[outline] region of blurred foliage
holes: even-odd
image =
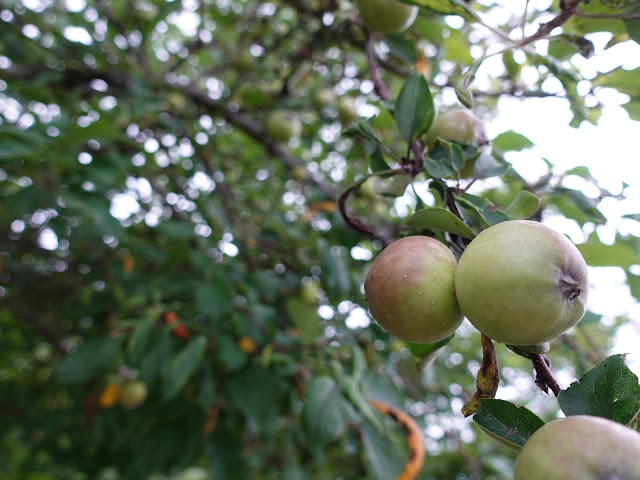
[[[446,141],[424,160],[410,164],[407,140],[427,130],[435,112],[460,100],[488,119],[497,112],[499,98],[562,97],[573,114],[572,126],[597,121],[603,108],[595,93],[604,88],[624,93],[629,117],[640,121],[640,72],[618,68],[587,78],[578,68],[580,57],[594,54],[589,35],[609,31],[609,47],[638,39],[637,2],[564,2],[573,8],[543,56],[533,45],[550,34],[544,23],[563,17],[558,8],[530,3],[517,19],[504,16],[499,2],[415,1],[423,7],[414,25],[404,33],[382,37],[366,35],[353,4],[343,0],[209,1],[0,0],[0,479],[287,479],[390,479],[402,469],[408,452],[399,426],[367,406],[368,397],[408,411],[424,431],[428,455],[419,479],[505,479],[511,476],[515,454],[493,440],[459,411],[472,396],[483,353],[479,334],[466,322],[430,362],[418,363],[406,343],[390,337],[368,318],[362,285],[369,263],[387,242],[409,232],[431,234],[460,250],[460,236],[506,219],[565,217],[586,233],[581,250],[591,265],[624,269],[632,295],[640,299],[639,239],[618,235],[612,245],[589,233],[608,220],[599,207],[604,200],[623,201],[624,193],[609,192],[581,165],[566,173],[553,168],[536,182],[522,177],[505,159],[535,144],[519,132],[508,131],[496,136],[491,154]],[[549,358],[566,386],[605,357],[615,328],[626,320],[605,321],[590,312],[577,329],[553,342]],[[496,344],[502,380],[497,396],[528,406],[545,420],[559,412],[556,399],[538,394],[529,361]],[[297,112],[303,122],[303,134],[285,144],[271,141],[264,128],[269,112],[282,107]],[[126,409],[116,400],[123,383],[141,379],[149,389],[141,407]],[[361,121],[342,125],[335,99],[352,97]],[[499,73],[487,77],[479,68],[496,50],[500,44]],[[598,195],[587,195],[564,180],[570,177],[596,188]],[[539,33],[518,42],[522,25],[540,27]],[[463,165],[476,161],[475,180],[461,178]],[[408,223],[410,215],[426,206],[440,209]],[[372,172],[381,183],[371,189],[359,188]],[[337,197],[351,187],[345,199],[346,216],[341,213]],[[545,86],[551,78],[562,87],[552,91]],[[351,224],[362,217],[364,232]]]

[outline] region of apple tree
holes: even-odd
[[[639,0],[481,1],[447,0],[0,0],[0,477],[11,479],[289,479],[513,479],[553,478],[538,468],[551,455],[576,455],[578,439],[596,441],[580,451],[594,478],[638,478],[637,455],[640,403],[637,351],[621,351],[620,341],[638,335],[637,302],[640,297],[640,223],[632,164],[638,151],[632,134],[604,140],[595,153],[583,148],[615,119],[617,132],[636,130],[640,119],[640,4]],[[551,230],[544,243],[533,234],[501,230],[518,222]],[[623,438],[616,462],[600,457],[611,449],[597,441]],[[549,147],[556,129],[565,129],[561,152]],[[559,465],[554,478],[569,478]],[[500,337],[505,328],[520,335]],[[552,442],[566,438],[560,451]]]

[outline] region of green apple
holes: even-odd
[[[406,4],[398,0],[356,0],[360,15],[366,27],[371,31],[385,34],[402,32],[411,26],[417,17],[419,7]]]
[[[354,122],[359,118],[356,107],[354,98],[350,96],[343,96],[338,99],[337,103],[337,107],[338,113],[341,123],[345,126]]]
[[[455,276],[455,288],[458,301],[463,313],[476,328],[495,341],[517,346],[531,346],[552,340],[579,322],[585,312],[589,287],[586,263],[579,251],[566,237],[541,223],[525,220],[515,220],[497,224],[481,232],[466,248],[459,261]]]
[[[640,433],[614,421],[599,417],[580,415],[576,415],[550,422],[538,429],[526,442],[519,455],[516,462],[514,480],[640,480]]]
[[[471,110],[459,108],[455,108],[438,114],[431,125],[425,137],[425,145],[432,147],[437,138],[458,142],[464,144],[470,143],[479,146],[489,143],[484,124],[481,119],[474,114]]]
[[[233,66],[238,70],[243,72],[249,70],[255,66],[256,60],[248,51],[246,51],[233,58]]]
[[[122,407],[126,409],[133,409],[143,404],[146,399],[148,393],[146,384],[139,380],[125,382],[120,391],[119,402]]]
[[[456,259],[447,246],[435,239],[425,236],[409,236],[396,241],[384,249],[375,260],[365,279],[364,288],[370,313],[383,329],[403,340],[415,343],[432,343],[444,339],[454,332],[461,323],[463,318],[454,293],[454,273],[456,266]]]
[[[330,89],[319,89],[314,94],[314,100],[320,107],[324,107],[332,105],[336,102],[336,95],[334,91]]]
[[[299,137],[302,132],[302,124],[300,119],[296,113],[289,110],[276,110],[270,114],[266,124],[267,132],[272,139],[277,142],[286,142],[295,137]]]

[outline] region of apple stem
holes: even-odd
[[[536,374],[535,384],[546,394],[550,389],[554,394],[557,397],[562,389],[555,379],[550,368],[551,363],[547,355],[531,353],[514,346],[508,346],[512,351],[517,354],[531,360]]]

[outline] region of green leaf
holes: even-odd
[[[595,367],[583,375],[578,381],[574,382],[566,389],[559,393],[558,402],[565,415],[590,415],[604,417],[618,422],[627,425],[640,413],[640,387],[637,376],[626,365],[626,355],[618,354],[606,358]]]
[[[526,190],[523,190],[518,193],[516,197],[505,210],[506,215],[513,220],[529,218],[538,211],[541,201],[534,193]]]
[[[477,413],[473,417],[475,422],[487,433],[495,439],[515,450],[519,450],[536,430],[544,425],[544,421],[537,416],[525,407],[519,407],[507,401],[496,399],[481,399]]]
[[[481,197],[466,193],[461,196],[455,195],[454,198],[461,206],[477,213],[481,218],[486,227],[500,223],[509,220],[508,216],[501,211],[487,200]]]
[[[396,100],[395,107],[395,113],[396,123],[401,134],[406,141],[410,142],[428,130],[435,116],[435,110],[432,97],[427,82],[421,73],[413,73],[405,82]]]
[[[320,450],[336,438],[343,432],[346,421],[353,419],[353,413],[348,402],[342,394],[337,382],[332,377],[322,376],[313,379],[307,387],[305,395],[305,401],[301,416],[303,428],[309,445],[316,451]]]
[[[629,17],[624,19],[623,23],[630,38],[637,43],[640,44],[640,3],[635,2],[631,4],[623,11],[623,16]]]
[[[640,101],[631,101],[620,106],[625,109],[631,119],[636,121],[640,121]]]
[[[622,93],[625,93],[629,95],[633,98],[640,98],[640,72],[638,69],[632,70],[625,70],[621,68],[617,68],[604,75],[600,75],[593,80],[594,85],[605,87],[610,87],[615,89]]]
[[[216,352],[218,357],[226,368],[230,370],[236,370],[244,366],[248,359],[248,355],[239,348],[234,338],[228,335],[220,335],[217,341],[217,348]]]
[[[327,245],[323,250],[321,256],[321,266],[323,273],[323,278],[326,282],[329,294],[339,298],[349,293],[351,286],[351,278],[347,266],[343,257],[338,254],[334,254]]]
[[[300,331],[302,338],[305,342],[313,342],[320,336],[323,331],[323,327],[320,321],[320,318],[317,311],[318,305],[311,305],[296,297],[292,297],[287,300],[286,307],[287,313],[294,324]]]
[[[579,191],[566,188],[556,188],[554,193],[548,197],[545,203],[556,205],[560,212],[565,216],[576,220],[581,226],[588,222],[593,222],[597,224],[605,224],[606,218],[598,209],[594,201]]]
[[[135,326],[128,345],[129,354],[133,364],[137,364],[139,363],[152,335],[157,319],[154,315],[148,315],[147,317],[140,320]]]
[[[589,266],[617,266],[627,268],[635,264],[639,263],[638,253],[631,247],[625,244],[617,243],[610,245],[603,244],[595,241],[591,241],[577,246]]]
[[[431,230],[449,232],[467,238],[471,239],[475,237],[474,233],[464,222],[449,211],[443,208],[434,207],[420,210],[415,213],[408,219],[407,223],[414,229],[418,231],[426,229]]]
[[[401,0],[407,3],[412,4],[427,8],[440,14],[447,15],[457,15],[469,20],[477,21],[479,16],[462,0]]]
[[[390,169],[390,168],[385,159],[381,148],[377,146],[372,153],[369,158],[369,167],[372,173]]]
[[[501,151],[521,151],[534,146],[533,142],[525,136],[512,130],[508,130],[500,134],[492,140],[493,147]]]
[[[167,329],[155,332],[154,333],[151,340],[152,347],[142,361],[139,371],[139,377],[149,384],[157,377],[167,371],[170,365],[171,355],[171,344],[170,331]]]
[[[364,421],[361,425],[362,431],[362,440],[364,448],[365,460],[368,472],[367,479],[384,480],[395,479],[403,469],[406,459],[401,453],[404,449],[396,436],[390,437],[383,432],[379,432],[372,423],[368,421]]]
[[[452,178],[456,176],[456,172],[460,172],[467,163],[477,159],[480,154],[478,147],[470,145],[465,145],[438,138],[434,146],[430,148],[424,158],[424,166],[428,174],[434,178]]]
[[[201,313],[215,320],[221,320],[226,314],[230,312],[233,306],[233,292],[229,283],[219,276],[214,276],[209,283],[205,283],[196,288],[195,295],[195,307]]]
[[[164,393],[165,397],[169,399],[176,396],[199,367],[205,352],[207,345],[206,337],[202,335],[198,335],[191,340],[173,360],[165,378],[165,384]]]
[[[267,432],[277,412],[277,403],[282,386],[279,378],[272,372],[256,364],[252,363],[245,369],[232,377],[228,381],[228,390],[231,399],[244,415],[262,431]]]
[[[413,355],[419,358],[423,358],[427,357],[431,355],[442,347],[450,342],[453,338],[455,334],[453,334],[448,337],[440,341],[428,344],[418,344],[410,342],[405,342],[407,346]]]
[[[384,41],[389,48],[391,54],[409,64],[415,64],[418,59],[418,54],[414,42],[408,40],[404,34],[389,34],[384,37]]]
[[[61,382],[66,383],[82,383],[104,375],[115,365],[118,355],[120,347],[121,339],[107,336],[88,340],[79,347],[76,351],[62,359],[58,366],[57,372]]]
[[[374,130],[370,120],[365,120],[349,125],[343,132],[343,136],[354,137],[360,137],[370,141],[376,144],[380,144],[380,141],[377,136]]]

